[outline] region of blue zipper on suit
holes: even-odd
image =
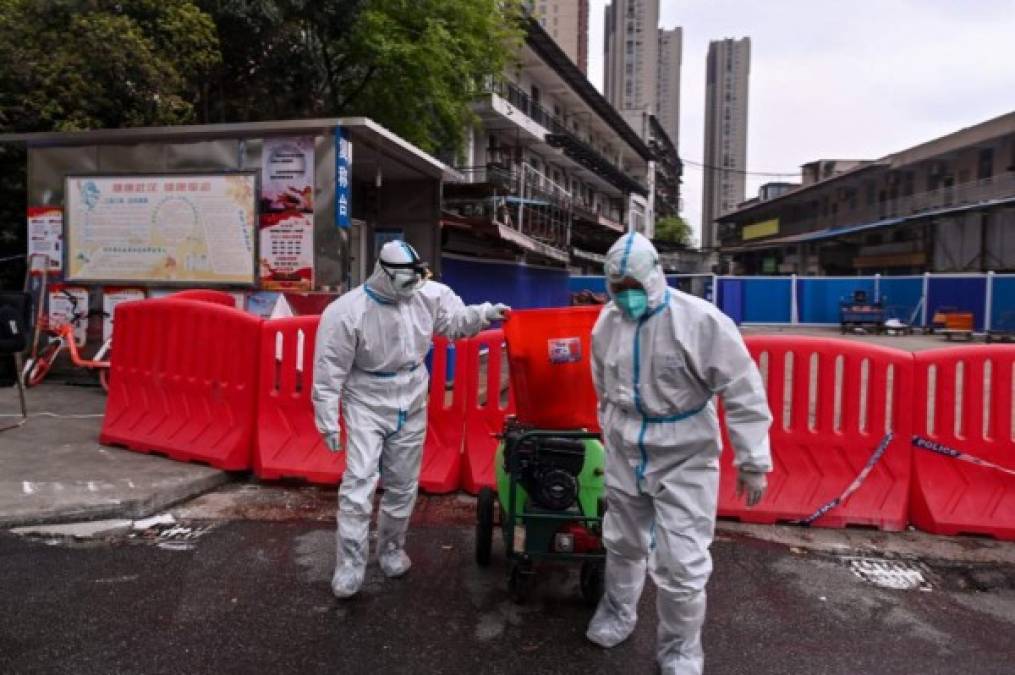
[[[697,408],[667,416],[652,416],[647,414],[642,404],[640,389],[640,333],[641,329],[649,319],[660,313],[668,306],[670,296],[668,288],[661,304],[639,319],[634,336],[633,365],[634,392],[635,404],[637,410],[642,419],[638,440],[638,444],[641,460],[635,471],[637,484],[640,492],[647,467],[648,459],[645,443],[645,437],[650,424],[657,424],[677,422],[691,417],[699,413],[707,407],[710,398]]]

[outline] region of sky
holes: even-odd
[[[711,0],[659,0],[662,28],[683,27],[683,49],[679,151],[682,158],[700,163],[703,159],[705,67],[709,40],[751,37],[747,167],[750,172],[799,172],[799,165],[821,158],[874,159],[1015,110],[1015,60],[1011,52],[1015,34],[1015,0]],[[589,80],[603,91],[603,12],[608,0],[590,0]],[[683,215],[698,234],[701,210],[701,168],[684,164]],[[759,185],[778,178],[748,175],[746,198],[756,196]]]

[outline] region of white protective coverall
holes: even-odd
[[[335,300],[324,310],[316,337],[314,364],[313,400],[317,428],[333,451],[339,451],[339,408],[341,403],[347,431],[347,464],[339,492],[337,562],[331,588],[337,597],[354,596],[364,581],[373,495],[380,476],[384,487],[378,520],[378,563],[388,577],[402,576],[411,564],[404,550],[405,537],[416,496],[427,423],[428,372],[423,363],[436,333],[451,339],[471,336],[488,326],[491,321],[502,319],[507,306],[486,304],[467,306],[448,286],[418,277],[415,283],[404,287],[398,279],[409,271],[385,269],[385,261],[403,265],[420,261],[414,250],[402,241],[385,243],[374,271],[367,282]]]
[[[768,438],[771,416],[761,378],[734,323],[711,303],[668,287],[654,246],[639,233],[623,235],[608,252],[606,265],[607,283],[631,277],[647,291],[648,308],[638,321],[630,319],[613,301],[604,308],[592,334],[592,365],[606,450],[607,509],[604,525],[604,542],[607,552],[605,591],[588,629],[588,639],[607,648],[624,641],[634,629],[647,566],[658,589],[657,604],[658,619],[657,656],[662,673],[702,673],[703,653],[700,640],[706,605],[705,585],[713,568],[710,553],[717,507],[721,441],[715,396],[722,396],[737,467],[743,472],[755,472],[763,482],[763,473],[772,470]]]

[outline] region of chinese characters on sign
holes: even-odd
[[[71,286],[60,284],[50,284],[48,291],[48,317],[50,325],[53,328],[69,324],[73,326],[74,339],[78,347],[85,346],[87,334],[89,305],[89,293],[87,288]]]
[[[102,337],[103,341],[108,340],[112,335],[116,306],[122,303],[130,301],[141,300],[145,298],[145,290],[137,288],[119,288],[107,287],[103,289],[103,326]]]
[[[351,226],[351,175],[352,147],[345,130],[338,126],[335,130],[335,148],[336,164],[335,171],[336,179],[335,202],[335,223],[338,228],[347,229]]]
[[[313,289],[314,248],[313,243],[314,137],[266,138],[263,148],[260,226],[260,273],[261,285],[264,289],[309,291]]]
[[[50,274],[59,274],[62,270],[63,220],[63,213],[61,208],[57,207],[28,207],[28,256],[39,255],[45,255],[48,259],[47,267]],[[37,267],[41,270],[43,261],[39,257]]]
[[[124,282],[161,282],[251,285],[254,281],[254,236],[256,205],[256,177],[252,174],[222,174],[214,175],[113,176],[68,177],[65,191],[67,227],[67,278],[77,281]]]

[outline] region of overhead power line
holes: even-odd
[[[684,165],[688,165],[705,170],[713,170],[722,172],[756,176],[777,177],[800,177],[801,171],[789,172],[755,171],[738,169],[705,164],[691,160],[681,159]]]

